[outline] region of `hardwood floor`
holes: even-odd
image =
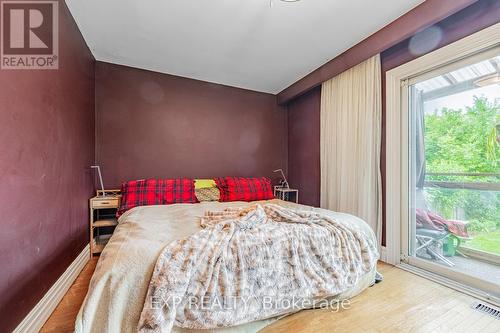
[[[39,332],[48,333],[58,333],[73,332],[75,320],[88,289],[89,283],[96,266],[99,257],[95,257],[88,262],[73,284],[42,328]]]
[[[305,310],[285,318],[265,328],[261,333],[298,332],[436,332],[468,332],[495,333],[500,332],[500,320],[471,309],[473,298],[387,264],[379,263],[379,270],[384,276],[384,281],[376,286],[369,288],[360,295],[352,299],[348,309],[336,311],[326,310]],[[42,329],[43,333],[58,333],[73,332],[75,319],[88,288],[88,284],[97,263],[97,259],[92,259],[84,269]]]
[[[387,264],[379,263],[378,269],[384,276],[384,282],[368,289],[353,299],[350,309],[334,312],[327,310],[312,310],[300,312],[277,322],[266,328],[262,333],[274,333],[286,331],[295,332],[455,332],[500,332],[500,320],[471,309],[474,298]]]

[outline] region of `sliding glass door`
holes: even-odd
[[[403,248],[407,253],[402,259],[408,263],[473,286],[489,293],[500,293],[500,49],[495,48],[406,80],[402,89],[403,103],[408,115],[409,141],[408,158],[408,216],[407,225],[403,226]]]

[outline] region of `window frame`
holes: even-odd
[[[386,178],[386,238],[385,261],[409,270],[419,270],[419,274],[432,279],[432,273],[426,273],[430,268],[440,277],[433,280],[447,279],[448,283],[461,291],[474,290],[475,296],[498,303],[500,299],[494,292],[498,286],[457,271],[408,256],[409,210],[411,202],[409,177],[411,169],[409,157],[411,143],[409,134],[408,87],[412,84],[431,78],[480,61],[497,52],[500,47],[500,22],[453,43],[418,58],[386,72],[386,117],[387,121],[386,142],[386,174],[391,176]]]

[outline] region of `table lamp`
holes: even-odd
[[[281,169],[277,169],[272,172],[280,172],[283,178],[282,183],[283,188],[289,189],[289,185],[287,180],[282,169],[280,168]]]

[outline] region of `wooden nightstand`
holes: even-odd
[[[287,188],[279,186],[275,186],[274,189],[274,196],[279,199],[286,201],[288,201],[298,203],[298,197],[299,191],[300,190],[296,189]]]
[[[120,190],[105,190],[106,196],[102,196],[102,191],[98,190],[96,196],[90,199],[90,256],[101,253],[112,234],[117,224],[116,214],[118,207],[119,209],[121,195],[120,194]]]

